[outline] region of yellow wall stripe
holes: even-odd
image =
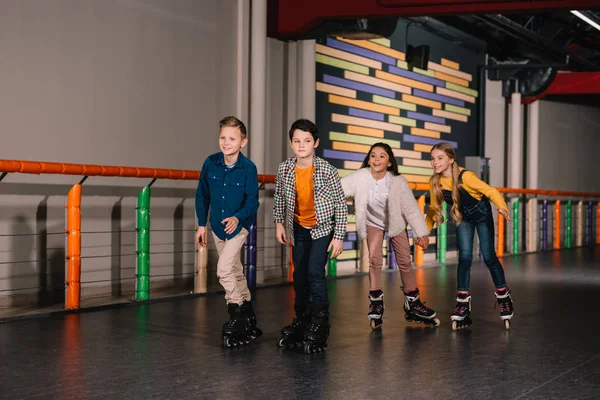
[[[373,95],[372,99],[374,103],[386,105],[406,110],[412,111],[416,111],[417,108],[415,104],[405,102],[377,95]]]
[[[450,82],[446,82],[446,88],[460,92],[474,97],[478,97],[478,91],[458,85],[455,84]]]
[[[420,175],[425,175],[430,176],[433,174],[433,170],[431,167],[427,168],[418,167],[404,166],[399,166],[399,172],[403,174],[405,173],[409,174]]]
[[[462,107],[458,107],[450,104],[445,104],[445,110],[448,111],[452,112],[469,116],[471,115],[471,110]]]
[[[407,126],[412,127],[416,127],[417,123],[416,120],[402,117],[390,116],[389,115],[388,120],[391,123]]]
[[[357,170],[361,167],[362,163],[357,161],[344,161],[344,168],[346,169],[353,170]]]
[[[424,183],[429,183],[430,175],[429,176],[425,175],[417,175],[407,174],[403,174],[403,175],[409,182]]]
[[[396,140],[375,138],[371,137],[362,136],[354,135],[350,135],[345,133],[335,132],[330,132],[329,137],[331,141],[337,141],[369,145],[379,142],[383,142],[388,144],[394,148],[400,148],[400,141]]]
[[[369,39],[373,42],[386,47],[391,47],[391,42],[389,39],[385,38],[379,38],[375,39]]]
[[[347,70],[353,71],[367,75],[369,74],[369,67],[360,65],[350,62],[320,54],[316,54],[315,59],[316,57],[316,62],[328,65]]]
[[[353,63],[358,64],[372,68],[382,70],[382,62],[374,60],[336,49],[319,44],[316,44],[316,52],[339,59],[347,61]]]

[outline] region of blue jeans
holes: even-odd
[[[457,274],[458,291],[469,291],[470,287],[470,271],[473,258],[473,241],[476,228],[479,237],[480,245],[484,261],[490,272],[491,276],[496,288],[501,288],[506,286],[504,271],[496,255],[494,243],[495,235],[493,216],[490,212],[481,222],[474,223],[468,222],[463,219],[457,228],[457,236],[459,256]]]
[[[332,235],[325,236],[316,240],[312,240],[309,229],[304,228],[298,224],[294,224],[294,238],[295,242],[292,251],[292,256],[294,265],[293,284],[296,296],[295,301],[295,308],[298,313],[305,309],[311,304],[323,307],[328,307],[327,285],[326,283],[325,268],[328,256],[327,249],[332,239]]]

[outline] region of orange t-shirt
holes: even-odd
[[[314,165],[307,168],[295,168],[295,176],[296,180],[295,184],[296,194],[296,198],[294,212],[294,221],[304,227],[312,227],[317,224],[314,203],[314,184],[313,177]]]

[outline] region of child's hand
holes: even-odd
[[[419,238],[418,237],[415,241],[416,244],[425,250],[426,250],[429,244],[429,237],[427,236]]]
[[[238,217],[232,216],[221,221],[222,224],[225,224],[225,234],[229,234],[233,233],[236,229],[239,223]]]
[[[327,252],[332,251],[330,258],[335,258],[341,254],[343,250],[343,245],[342,241],[335,239],[333,239],[330,243]]]
[[[285,245],[287,244],[286,232],[285,228],[283,224],[277,223],[276,226],[276,238],[279,243]]]
[[[203,226],[198,226],[195,236],[196,240],[196,242],[199,246],[203,246],[203,247],[207,246],[206,235],[206,228]]]
[[[507,210],[505,209],[497,208],[498,213],[499,213],[509,222],[511,222],[511,219],[509,215]]]

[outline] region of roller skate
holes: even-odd
[[[261,335],[262,335],[262,331],[256,327],[256,317],[253,310],[252,303],[248,301],[244,301],[241,305],[233,304],[228,304],[228,312],[230,316],[230,320],[223,325],[222,330],[222,341],[224,346],[228,348],[246,345]]]
[[[440,326],[440,320],[436,316],[436,312],[423,304],[420,300],[419,288],[417,288],[409,292],[405,292],[405,303],[404,301],[405,319],[409,322],[424,323],[429,325]]]
[[[288,349],[300,348],[304,346],[304,335],[307,327],[310,322],[311,318],[309,310],[296,309],[296,316],[289,325],[286,326],[281,329],[281,337],[278,343],[278,347],[284,347]]]
[[[329,315],[327,308],[316,308],[313,306],[312,314],[310,322],[307,327],[304,337],[304,353],[306,354],[324,352],[327,348],[327,340],[329,335],[330,327],[328,323]]]
[[[510,329],[510,321],[513,316],[514,312],[513,304],[510,291],[508,287],[500,289],[495,290],[495,296],[497,300],[497,305],[499,306],[501,319],[504,321],[505,328],[508,330]]]
[[[370,303],[369,307],[368,318],[370,321],[370,325],[373,330],[380,328],[383,322],[382,318],[384,311],[384,306],[383,293],[381,290],[369,291],[369,297]]]
[[[472,320],[470,319],[471,307],[471,296],[470,292],[468,293],[457,293],[456,299],[457,303],[451,317],[452,323],[452,330],[464,329],[468,327],[472,324]]]

